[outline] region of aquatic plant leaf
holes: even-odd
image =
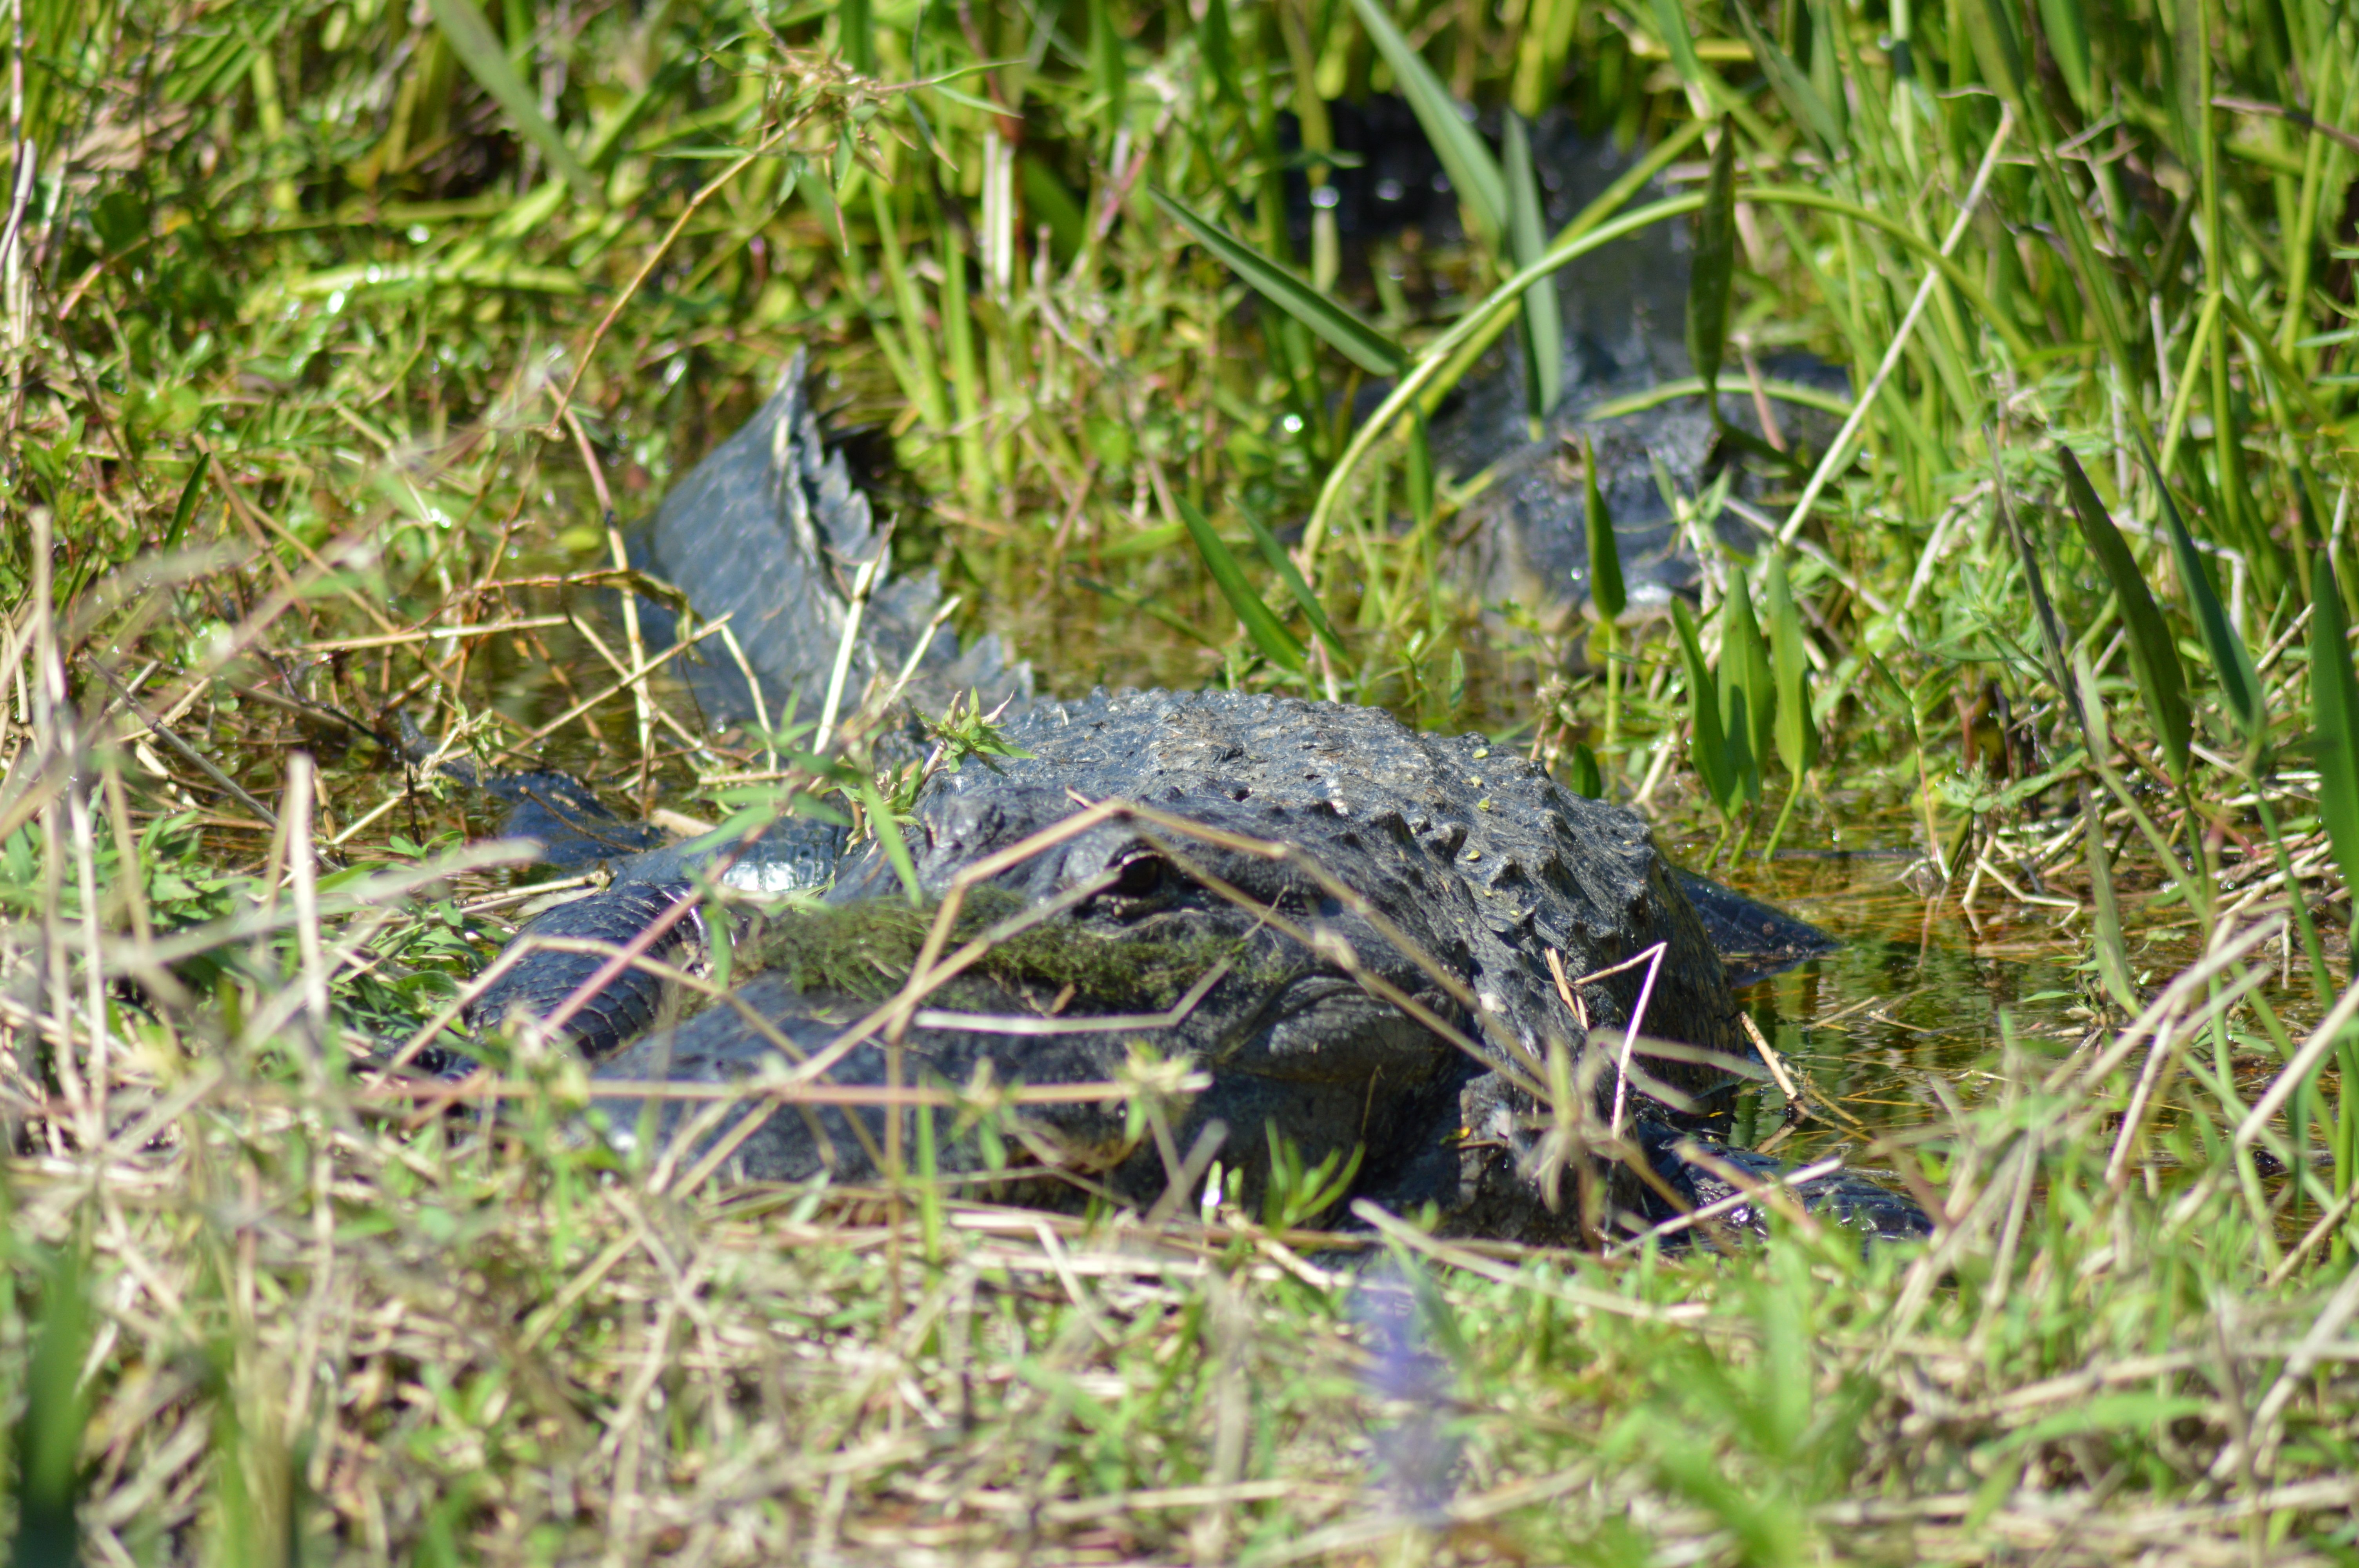
[[[1804,643],[1799,613],[1791,591],[1782,556],[1773,552],[1768,564],[1766,588],[1777,702],[1775,729],[1777,750],[1788,773],[1798,781],[1817,762],[1821,737],[1812,715],[1810,698],[1810,666]]]
[[[2060,443],[2058,452],[2066,487],[2082,537],[2115,595],[2124,623],[2133,672],[2173,778],[2184,782],[2189,765],[2191,722],[2183,672],[2174,639],[2135,559],[2074,454]]]
[[[1283,583],[1320,640],[1327,645],[1332,654],[1349,669],[1348,654],[1318,598],[1290,557],[1263,521],[1249,508],[1240,503],[1236,506],[1264,558]]]
[[[1761,771],[1774,739],[1777,694],[1767,652],[1744,576],[1735,574],[1723,605],[1720,679],[1723,735],[1747,799],[1761,798]]]
[[[1563,352],[1560,305],[1553,277],[1545,277],[1526,289],[1522,302],[1528,408],[1534,418],[1546,418],[1562,396]],[[1516,270],[1527,269],[1542,259],[1548,243],[1541,197],[1532,161],[1528,135],[1522,118],[1511,110],[1505,114],[1505,177],[1510,199],[1509,234],[1511,254]]]
[[[542,152],[551,165],[585,201],[602,206],[603,193],[597,179],[576,156],[557,129],[539,111],[537,96],[518,76],[506,50],[473,0],[429,0],[429,8],[454,53],[506,114],[516,130]]]
[[[1686,329],[1689,351],[1693,367],[1716,414],[1717,381],[1724,351],[1727,316],[1733,281],[1736,236],[1734,214],[1735,138],[1734,124],[1723,121],[1712,164],[1703,207],[1697,216]]]
[[[1208,250],[1265,297],[1373,374],[1389,376],[1398,374],[1408,362],[1406,352],[1372,324],[1253,245],[1225,232],[1156,185],[1149,184],[1151,199]]]
[[[1808,129],[1829,157],[1836,157],[1845,146],[1844,134],[1827,103],[1796,61],[1766,33],[1746,5],[1729,6],[1725,14],[1734,17],[1774,92],[1798,124]]]
[[[2158,492],[2179,572],[2189,598],[2226,706],[2252,738],[2267,728],[2267,711],[2251,656],[2230,621],[2204,558],[2198,552],[2150,445],[2142,453]]]
[[[1609,509],[1597,482],[1597,461],[1592,441],[1582,437],[1584,519],[1592,599],[1604,621],[1617,621],[1626,609],[1627,598],[1617,541]]]
[[[2320,807],[2333,851],[2347,887],[2359,888],[2359,677],[2354,677],[2343,605],[2328,553],[2321,550],[2313,558],[2310,668],[2316,759],[2321,776]]]
[[[1499,254],[1508,226],[1509,198],[1503,171],[1460,104],[1375,0],[1352,0],[1353,8],[1392,72],[1488,251]]]
[[[1275,664],[1291,672],[1300,673],[1305,665],[1305,650],[1247,583],[1239,562],[1198,508],[1182,495],[1172,499],[1191,538],[1218,587],[1256,646]]]
[[[1734,809],[1741,782],[1723,728],[1720,686],[1705,661],[1694,621],[1683,600],[1672,599],[1672,618],[1685,666],[1692,729],[1690,760],[1710,795],[1724,813]]]

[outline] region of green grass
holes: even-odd
[[[2357,32],[2319,0],[1722,6],[1226,5],[559,7],[25,0],[11,82],[0,389],[0,1098],[8,1129],[0,1379],[19,1562],[98,1561],[817,1561],[2351,1562],[2353,1331],[2359,1036],[2318,1026],[2350,985],[2350,900],[2359,723],[2347,666],[2359,586],[2351,511]],[[1931,1249],[1872,1257],[1808,1227],[1711,1259],[1532,1257],[1387,1228],[1341,1246],[1233,1210],[1063,1220],[984,1207],[916,1181],[880,1194],[724,1192],[582,1144],[581,1068],[521,1043],[497,1117],[345,1070],[361,1047],[429,1039],[520,913],[463,795],[407,783],[383,745],[395,709],[488,762],[549,755],[630,800],[712,819],[781,787],[881,803],[862,755],[707,735],[608,609],[615,541],[810,346],[821,402],[863,444],[904,568],[939,568],[967,633],[998,630],[1051,686],[1215,683],[1382,703],[1424,727],[1481,727],[1733,859],[1880,813],[1912,824],[1927,899],[1948,908],[2031,885],[2082,907],[2090,1039],[2008,1050],[1930,1130],[1852,1148],[1941,1206]],[[1414,416],[1518,318],[1523,282],[1660,193],[1538,235],[1511,157],[1473,242],[1403,259],[1407,290],[1360,289],[1319,226],[1298,257],[1277,212],[1283,112],[1316,164],[1332,102],[1406,88],[1450,126],[1450,96],[1676,150],[1669,190],[1707,232],[1723,399],[1745,399],[1744,356],[1806,346],[1875,390],[1845,451],[1757,503],[1783,545],[1712,562],[1692,666],[1664,622],[1590,628],[1473,596],[1451,568],[1481,476],[1424,472]],[[1288,312],[1265,304],[1156,194],[1218,229],[1240,266],[1299,264]],[[2002,710],[2040,739],[2040,788],[1970,765],[2002,742]],[[1371,361],[1408,367],[1382,415],[1354,427]]]

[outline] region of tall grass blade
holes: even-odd
[[[1994,469],[1994,499],[2003,527],[2016,549],[2034,612],[2050,681],[2082,733],[2092,767],[2104,767],[2110,752],[2102,704],[2095,701],[2097,687],[2084,658],[2077,667],[2067,653],[2069,638],[2049,593],[2030,534],[2010,503],[1995,434],[1985,430]],[[2082,837],[2095,908],[2095,958],[2100,979],[2117,1007],[2126,1013],[2136,1011],[2137,998],[2130,969],[2104,838],[2104,825],[2085,770],[2077,780],[2083,830]]]
[[[898,320],[897,331],[886,331],[881,320],[872,321],[881,345],[896,345],[887,357],[897,356],[897,369],[908,369],[909,395],[927,426],[939,436],[951,429],[951,400],[940,372],[925,300],[905,260],[897,219],[888,189],[879,181],[869,186],[878,238],[878,254]],[[873,299],[869,306],[872,318],[879,314]]]
[[[1457,101],[1375,0],[1351,0],[1354,11],[1391,70],[1470,217],[1481,241],[1494,255],[1499,254],[1507,232],[1509,198],[1503,171]]]
[[[1841,155],[1845,142],[1843,128],[1824,100],[1796,61],[1768,36],[1752,14],[1750,6],[1741,4],[1729,6],[1725,14],[1734,18],[1773,90],[1789,114],[1819,142],[1821,151],[1831,159]]]
[[[983,379],[976,351],[974,324],[969,304],[967,265],[962,231],[951,224],[937,202],[934,227],[936,258],[942,281],[938,305],[948,354],[952,404],[955,411],[957,455],[969,504],[979,508],[990,504],[991,478],[984,441]],[[910,331],[923,331],[922,321],[912,323]]]
[[[1436,500],[1435,480],[1427,420],[1422,406],[1413,407],[1405,468],[1407,496],[1413,522],[1421,528],[1432,519]]]
[[[1717,423],[1717,381],[1724,351],[1728,309],[1733,282],[1736,239],[1734,216],[1735,139],[1734,123],[1723,120],[1712,164],[1703,207],[1697,216],[1686,328],[1689,354]]]
[[[2091,43],[2082,0],[2038,0],[2041,25],[2050,55],[2075,103],[2085,113],[2095,109]]]
[[[80,1464],[87,1416],[78,1386],[87,1336],[87,1308],[81,1260],[76,1245],[70,1242],[55,1258],[43,1296],[41,1320],[26,1378],[26,1405],[16,1430],[18,1526],[12,1553],[13,1568],[77,1568],[82,1558],[76,1509],[81,1485]]]
[[[201,498],[211,462],[211,453],[201,449],[190,465],[190,472],[176,503],[172,518],[162,545],[163,551],[168,553],[179,547]]]
[[[2320,773],[2320,811],[2346,886],[2359,890],[2359,677],[2354,677],[2346,622],[2331,561],[2323,550],[2313,558],[2311,593],[2310,665],[2316,761]],[[2354,983],[2359,983],[2359,956],[2354,956]]]
[[[1611,514],[1597,482],[1598,465],[1593,443],[1585,436],[1582,440],[1584,523],[1589,567],[1591,597],[1603,621],[1610,624],[1617,622],[1627,607],[1626,589]]]
[[[859,74],[872,76],[876,73],[875,26],[872,0],[839,0],[837,10],[839,48],[847,65]]]
[[[2207,4],[2203,0],[2171,0],[2174,23],[2168,42],[2175,91],[2172,106],[2179,134],[2178,154],[2191,169],[2201,168],[2201,155],[2199,147],[2209,115],[2203,88]]]
[[[2173,779],[2184,783],[2189,766],[2191,721],[2183,671],[2173,637],[2136,561],[2075,456],[2060,442],[2057,449],[2068,495],[2086,545],[2114,593],[2124,624],[2133,672]]]
[[[1724,814],[1734,811],[1742,783],[1722,722],[1722,699],[1719,684],[1706,662],[1694,622],[1683,600],[1674,597],[1672,604],[1673,625],[1685,666],[1691,723],[1690,759],[1708,793]]]
[[[2143,454],[2158,497],[2178,568],[2227,708],[2251,738],[2256,738],[2267,725],[2266,708],[2251,656],[2229,619],[2207,565],[2196,547],[2151,447],[2142,444]]]
[[[1535,419],[1544,419],[1561,399],[1564,362],[1560,301],[1553,277],[1539,281],[1525,291],[1522,304],[1529,412]],[[1505,177],[1510,198],[1509,240],[1516,271],[1526,270],[1540,260],[1548,245],[1542,200],[1533,166],[1527,132],[1521,117],[1510,109],[1505,115]]]
[[[1158,186],[1148,186],[1153,200],[1202,245],[1260,294],[1373,375],[1397,376],[1407,364],[1407,353],[1386,335],[1350,308],[1328,297],[1308,281],[1251,244],[1220,229]]]
[[[2010,502],[1995,436],[1990,442],[1995,483],[1994,502],[2003,530],[2016,550],[2047,663],[2046,676],[2085,735],[2088,722],[2065,657],[2068,638],[2049,596],[2033,542]]]
[[[1218,92],[1241,110],[1245,106],[1226,0],[1206,0],[1204,14],[1195,27],[1199,49],[1212,74]]]
[[[2024,96],[2024,74],[2021,44],[2006,0],[1965,0],[1965,25],[1986,82],[2011,104],[2021,106]]]
[[[1776,690],[1766,643],[1761,633],[1747,584],[1741,573],[1733,576],[1722,611],[1722,636],[1719,677],[1723,737],[1745,799],[1757,802],[1762,796],[1762,771],[1774,741]]]
[[[1821,738],[1813,719],[1810,697],[1810,666],[1806,652],[1799,609],[1792,595],[1782,555],[1773,552],[1767,566],[1766,589],[1776,696],[1775,740],[1778,755],[1799,788],[1802,776],[1817,763]]]
[[[1290,557],[1259,516],[1241,503],[1236,507],[1262,556],[1285,586],[1317,636],[1347,670],[1351,665],[1345,647],[1318,599]]]
[[[2095,794],[2084,771],[2077,781],[2083,831],[2084,855],[2091,880],[2096,939],[2094,955],[2100,979],[2117,1007],[2126,1013],[2136,1013],[2139,998],[2128,957],[2103,816],[2098,810]],[[2075,653],[2072,671],[2079,709],[2085,717],[2084,730],[2093,761],[2100,766],[2112,751],[2102,699],[2085,654]]]
[[[1128,78],[1122,40],[1112,16],[1110,0],[1088,0],[1088,35],[1093,86],[1103,101],[1103,128],[1109,141],[1121,132],[1127,114]]]
[[[473,76],[500,105],[518,132],[533,143],[583,200],[603,206],[603,191],[597,179],[574,154],[555,126],[541,114],[536,96],[518,76],[507,54],[472,0],[429,0],[429,5],[446,40]]]
[[[1292,673],[1301,673],[1305,666],[1305,650],[1249,585],[1237,560],[1199,509],[1183,496],[1172,497],[1185,526],[1217,586],[1256,646],[1274,664]]]
[[[1656,27],[1681,80],[1699,93],[1709,93],[1710,86],[1680,0],[1650,0]]]
[[[1806,63],[1809,78],[1837,129],[1838,136],[1847,140],[1850,122],[1843,62],[1836,43],[1835,28],[1842,25],[1828,0],[1802,0],[1801,9],[1810,18],[1809,59]]]
[[[1605,698],[1603,743],[1609,754],[1615,751],[1620,738],[1623,675],[1619,621],[1627,607],[1627,593],[1612,515],[1597,480],[1598,467],[1593,444],[1584,435],[1582,445],[1583,473],[1583,516],[1586,537],[1590,595],[1600,623],[1605,656]]]

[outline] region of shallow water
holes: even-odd
[[[1996,1082],[2003,1013],[2011,1018],[2017,1045],[2036,1057],[2067,1054],[2094,1022],[2082,995],[2081,940],[2063,910],[1982,897],[1971,920],[1954,893],[1923,895],[1901,879],[1919,856],[1897,843],[1887,848],[1823,853],[1799,852],[1724,872],[1722,880],[1822,927],[1843,942],[1836,951],[1741,990],[1738,999],[1774,1046],[1822,1094],[1875,1132],[1896,1131],[1947,1122],[1941,1086],[1956,1103],[1972,1103]],[[1782,1155],[1805,1160],[1850,1137],[1842,1125],[1813,1116],[1777,1146]],[[1730,1134],[1739,1142],[1758,1144],[1783,1120],[1774,1093],[1751,1118],[1741,1098]]]
[[[1755,860],[1718,872],[1720,880],[1818,925],[1843,942],[1837,951],[1740,990],[1738,1000],[1776,1048],[1824,1096],[1857,1119],[1857,1130],[1820,1114],[1799,1121],[1773,1146],[1780,1156],[1805,1161],[1857,1142],[1860,1131],[1907,1138],[1947,1126],[1951,1106],[1972,1106],[2001,1087],[2007,1021],[2017,1048],[2037,1074],[2110,1023],[2090,1009],[2095,976],[2082,967],[2088,951],[2088,916],[2061,907],[2020,902],[1985,882],[1970,914],[1957,887],[1921,892],[1905,878],[1920,859],[1910,823],[1897,814],[1853,834],[1865,847],[1840,851],[1787,850],[1767,866]],[[2190,929],[2154,900],[2125,896],[2123,916],[2133,964],[2149,993],[2197,957]],[[1734,1141],[1757,1147],[1778,1132],[1786,1119],[1775,1088],[1740,1094],[1726,1129]],[[2298,1040],[2317,1016],[2296,955],[2292,973],[2262,991]],[[2248,1098],[2281,1062],[2272,1044],[2236,1033],[2235,1073]]]

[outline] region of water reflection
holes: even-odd
[[[1738,1000],[1767,1039],[1827,1097],[1870,1132],[1900,1132],[1946,1122],[1950,1102],[1971,1105],[1997,1082],[2002,1012],[2011,1017],[2017,1046],[2037,1058],[2069,1054],[2097,1022],[2083,997],[2081,924],[2064,908],[1983,894],[1970,915],[1954,891],[1925,895],[1902,880],[1915,856],[1899,848],[1833,854],[1797,853],[1723,871],[1723,881],[1826,928],[1844,944],[1832,953],[1742,990]],[[1750,1089],[1735,1098],[1729,1131],[1737,1142],[1756,1146],[1776,1134],[1785,1120],[1781,1103]],[[1780,1156],[1809,1161],[1854,1135],[1829,1118],[1812,1117],[1777,1141]]]

